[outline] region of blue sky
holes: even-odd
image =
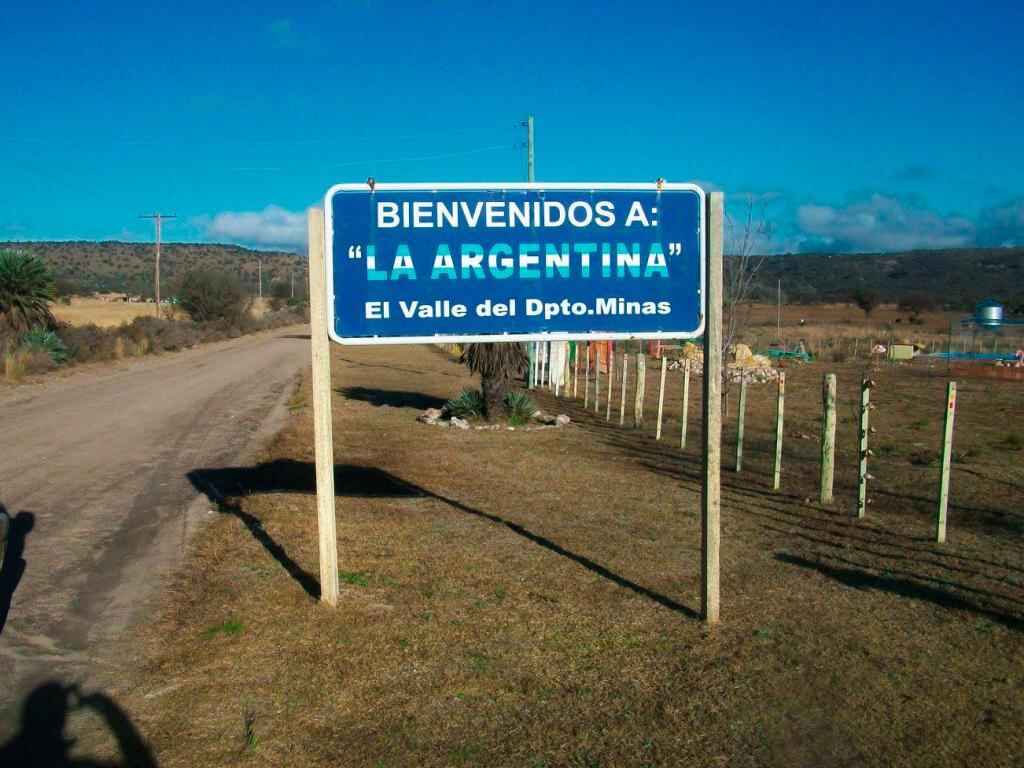
[[[415,2],[234,3],[0,2],[0,239],[151,239],[153,226],[136,215],[159,209],[179,216],[165,231],[168,240],[228,241],[264,247],[303,248],[304,211],[334,182],[355,181],[516,181],[525,179],[523,118],[535,114],[538,181],[698,181],[726,192],[728,208],[738,210],[745,194],[772,195],[769,217],[777,226],[770,250],[868,250],[1024,243],[1024,1],[843,3],[731,2]]]

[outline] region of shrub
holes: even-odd
[[[1004,443],[1009,450],[1018,451],[1024,446],[1024,437],[1023,439],[1019,433],[1009,433],[1005,439]]]
[[[237,322],[249,312],[250,300],[239,277],[215,270],[200,268],[185,273],[177,280],[175,295],[180,306],[188,312],[193,321],[201,323],[215,321]]]
[[[458,395],[447,402],[444,410],[451,415],[464,419],[473,418],[482,418],[484,410],[483,394],[478,389],[466,388]]]
[[[36,327],[23,334],[22,339],[22,346],[32,352],[39,352],[45,354],[56,364],[65,364],[68,359],[68,348],[56,333],[41,327]]]
[[[898,309],[910,311],[914,315],[918,315],[922,312],[927,311],[935,311],[939,308],[939,304],[936,298],[922,291],[913,291],[900,297],[898,304]]]
[[[879,303],[879,298],[877,292],[872,289],[865,287],[859,287],[852,293],[851,298],[856,305],[863,311],[866,317],[869,316]]]
[[[936,462],[939,457],[936,451],[929,449],[920,449],[909,455],[908,459],[911,464],[919,466],[927,466]]]
[[[69,357],[78,362],[84,362],[96,360],[108,360],[115,357],[114,349],[117,330],[107,329],[102,329],[93,324],[87,324],[80,326],[62,326],[56,331],[67,347]]]
[[[520,391],[513,391],[508,394],[505,399],[505,404],[508,411],[509,423],[515,425],[523,424],[529,420],[537,410],[535,402],[526,392]]]
[[[270,306],[275,310],[280,310],[291,297],[291,283],[282,280],[271,282],[270,289]]]
[[[953,449],[951,453],[951,459],[953,463],[967,463],[970,459],[983,456],[985,451],[981,448],[975,447],[967,447],[962,449]]]
[[[3,355],[4,378],[9,381],[15,381],[27,373],[45,372],[56,367],[56,363],[44,352],[27,348],[22,348]]]
[[[200,333],[189,324],[171,321],[164,321],[154,334],[153,345],[154,349],[165,351],[176,351],[194,346],[200,342],[201,338]]]
[[[26,350],[19,350],[4,353],[3,357],[4,371],[4,378],[8,381],[14,381],[20,378],[26,372],[28,353]]]

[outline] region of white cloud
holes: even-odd
[[[809,244],[816,248],[838,251],[896,251],[927,248],[947,248],[973,244],[975,236],[975,224],[968,219],[957,216],[944,217],[926,208],[905,204],[896,199],[875,193],[869,200],[840,207],[807,204],[797,207],[796,224],[806,251]]]
[[[202,229],[208,239],[234,242],[252,246],[300,249],[305,247],[307,238],[306,215],[301,212],[293,212],[276,205],[270,205],[261,211],[228,211],[220,213],[211,218],[205,216],[195,221]]]

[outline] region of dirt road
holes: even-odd
[[[208,509],[186,476],[193,469],[235,462],[284,411],[282,402],[308,358],[308,330],[300,327],[265,333],[174,354],[77,371],[40,383],[0,390],[0,501],[15,521],[15,533],[0,587],[0,734],[11,728],[19,707],[18,697],[41,680],[75,681],[106,660],[103,649],[151,599],[162,574],[175,565]]]

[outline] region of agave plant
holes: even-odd
[[[49,307],[55,298],[55,286],[53,277],[42,260],[25,252],[5,249],[0,251],[0,335],[19,335],[36,327],[52,328],[56,323]]]
[[[468,366],[471,372],[480,375],[484,406],[484,417],[490,421],[504,417],[507,413],[506,398],[512,378],[525,370],[529,362],[522,343],[467,343],[458,360]]]
[[[505,399],[505,404],[508,410],[508,416],[510,424],[519,425],[525,423],[530,419],[537,410],[535,402],[526,392],[520,391],[514,391],[508,393]]]
[[[471,388],[464,388],[460,394],[448,401],[445,405],[445,410],[452,415],[464,419],[481,417],[484,409],[482,395],[479,390]]]
[[[22,345],[30,350],[45,353],[54,362],[60,364],[66,363],[68,359],[68,352],[67,345],[56,333],[41,327],[36,327],[24,333],[21,338]]]

